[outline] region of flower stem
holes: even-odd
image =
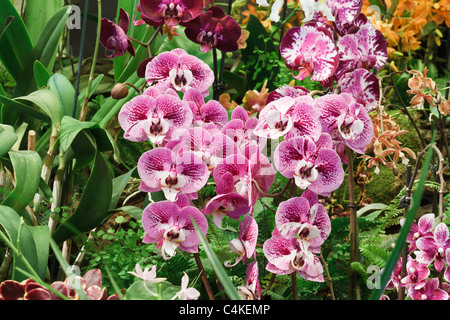
[[[332,300],[336,300],[335,298],[333,286],[332,279],[329,272],[328,266],[323,256],[322,251],[320,251],[320,255],[319,257],[325,270],[328,282],[330,293]]]
[[[201,275],[203,283],[208,294],[210,300],[215,300],[214,294],[209,283],[207,276],[202,263],[198,252],[193,254],[198,267],[201,272]]]
[[[293,300],[298,300],[297,282],[297,277],[296,279],[297,273],[296,271],[295,271],[291,273],[291,280],[292,288]]]

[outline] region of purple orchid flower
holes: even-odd
[[[382,33],[371,25],[365,25],[355,32],[347,34],[340,38],[337,43],[337,47],[339,51],[339,65],[335,75],[339,78],[341,77],[346,73],[354,70],[358,68],[371,69],[381,69],[386,63],[388,58],[387,51],[387,43]]]
[[[131,42],[128,38],[126,34],[128,32],[129,22],[129,17],[128,13],[121,8],[120,10],[118,24],[116,24],[106,18],[102,18],[101,23],[100,43],[104,46],[106,50],[112,52],[111,54],[106,53],[107,58],[112,58],[124,55],[128,51],[135,58],[135,49]]]
[[[296,197],[280,203],[275,216],[275,220],[276,226],[282,236],[286,238],[296,238],[300,243],[304,251],[309,250],[316,253],[320,253],[320,247],[329,236],[331,229],[331,223],[326,210],[322,204],[316,203],[312,206],[306,197]],[[313,193],[307,190],[306,193]]]
[[[328,94],[315,99],[315,107],[320,111],[320,122],[324,131],[330,134],[334,139],[342,142],[354,151],[358,153],[364,154],[366,146],[373,140],[373,124],[366,108],[362,105],[356,102],[350,94],[344,93],[339,94]]]
[[[146,23],[153,26],[159,26],[164,24],[168,26],[175,26],[179,24],[182,25],[195,18],[201,13],[204,7],[204,0],[140,0],[138,8],[141,14],[141,19]],[[138,24],[142,24],[139,21]]]
[[[162,190],[166,198],[171,201],[175,201],[177,194],[181,192],[187,194],[197,193],[206,183],[209,177],[209,172],[205,163],[193,152],[184,152],[177,154],[168,148],[160,147],[146,152],[141,156],[138,162],[138,173],[142,180],[140,190],[146,192],[154,192]]]
[[[174,131],[171,137],[171,141],[166,144],[166,147],[178,153],[186,151],[191,151],[198,155],[207,165],[209,172],[213,172],[214,168],[220,163],[222,163],[223,159],[229,155],[235,154],[238,150],[237,146],[232,139],[220,132],[212,133],[208,130],[202,127],[195,127],[190,129],[181,129]]]
[[[220,128],[226,124],[228,120],[228,115],[227,111],[218,101],[214,100],[209,100],[206,104],[203,95],[200,91],[191,88],[186,91],[183,97],[183,100],[189,103],[194,116],[193,124],[196,126],[202,126],[207,123],[212,123],[216,124]]]
[[[251,257],[256,258],[256,246],[258,235],[258,225],[254,218],[250,215],[247,215],[244,219],[243,223],[239,220],[239,234],[238,239],[234,239],[230,241],[230,248],[232,252],[239,254],[233,264],[228,260],[225,264],[228,268],[237,265],[241,260],[245,265]]]
[[[159,96],[153,97],[147,93],[136,97],[126,103],[121,109],[118,116],[119,122],[124,132],[124,138],[128,140],[137,142],[150,140],[153,144],[160,145],[163,143],[164,139],[168,138],[173,131],[178,128],[188,128],[192,123],[193,117],[192,112],[188,104],[179,99],[177,95],[159,93]]]
[[[300,276],[309,281],[322,282],[324,281],[323,272],[323,267],[320,262],[319,258],[310,251],[303,251],[299,241],[294,238],[287,239],[281,235],[276,227],[272,233],[272,237],[265,241],[263,245],[263,250],[268,262],[266,269],[270,272],[281,275],[285,275],[297,272]]]
[[[386,285],[386,290],[389,290],[398,289],[399,287],[402,276],[401,277],[402,267],[402,258],[400,257],[397,261],[397,262],[388,281]],[[381,271],[382,272],[384,271],[384,267]]]
[[[143,243],[157,243],[157,248],[161,247],[161,253],[164,259],[169,259],[175,255],[177,248],[187,252],[194,253],[198,252],[198,245],[200,241],[191,218],[196,222],[201,232],[206,235],[208,228],[208,224],[206,218],[197,208],[190,206],[181,208],[176,204],[170,201],[161,201],[149,204],[144,210],[142,217],[142,223],[145,233]]]
[[[433,232],[432,230],[434,225],[435,215],[432,213],[423,215],[416,224],[414,221],[406,240],[409,244],[410,243],[408,251],[411,252],[417,250],[416,241],[422,237],[433,236]],[[401,220],[401,226],[404,222],[404,219]]]
[[[376,75],[371,73],[365,69],[360,68],[349,72],[339,79],[338,84],[340,88],[340,93],[348,93],[352,95],[356,102],[364,106],[367,110],[369,112],[373,110],[378,106],[380,97],[380,88],[379,81]]]
[[[239,293],[244,300],[261,300],[261,286],[258,279],[259,275],[259,270],[257,262],[253,260],[248,266],[246,272],[246,278],[243,286],[238,287],[237,289]]]
[[[314,99],[308,95],[303,95],[294,99],[288,96],[277,99],[265,106],[260,113],[259,120],[254,132],[257,135],[265,138],[276,139],[284,135],[287,140],[296,137],[308,136],[316,140],[320,136],[322,129],[319,120],[320,113],[313,107]]]
[[[321,29],[310,25],[299,27],[294,27],[289,29],[281,41],[280,46],[281,55],[284,59],[288,68],[294,71],[299,71],[297,76],[293,75],[295,79],[302,80],[312,74],[311,80],[316,81],[324,81],[333,76],[338,66],[339,58],[339,54],[332,39],[329,34]]]
[[[345,26],[350,24],[357,18],[360,13],[362,8],[363,2],[362,0],[326,0],[326,5],[332,9],[332,13],[335,18],[334,22],[339,31],[341,29]]]
[[[197,18],[186,25],[185,33],[188,39],[200,45],[201,51],[205,52],[209,52],[213,47],[224,52],[230,52],[238,50],[238,41],[241,35],[241,26],[229,15],[225,15],[224,11],[219,6],[211,6],[210,8],[198,16]]]
[[[444,267],[445,255],[446,251],[450,248],[450,244],[449,231],[447,226],[445,223],[441,223],[436,226],[434,231],[433,236],[427,236],[417,239],[416,244],[419,251],[415,251],[416,257],[417,260],[422,263],[429,264],[434,261],[434,265],[437,271],[441,271]]]
[[[413,288],[409,291],[409,296],[414,300],[448,300],[449,296],[447,292],[439,288],[439,278],[433,278],[428,280],[424,286],[417,290]]]
[[[402,286],[408,289],[412,287],[415,290],[419,290],[425,286],[427,279],[430,274],[430,269],[429,271],[428,265],[421,263],[414,259],[412,259],[407,262],[406,269],[407,275],[400,281]]]
[[[322,133],[321,137],[315,142],[309,138],[297,137],[280,143],[277,147],[274,154],[274,162],[275,166],[282,175],[288,178],[294,178],[297,186],[301,189],[308,189],[315,193],[325,196],[329,195],[341,185],[344,177],[344,173],[339,155],[333,149],[333,144],[330,136],[326,133]]]
[[[182,49],[177,48],[170,51],[161,53],[152,59],[146,66],[145,79],[150,84],[156,81],[155,86],[160,88],[161,90],[165,90],[169,88],[173,88],[177,91],[186,92],[188,89],[193,88],[201,92],[204,97],[209,94],[209,89],[214,80],[214,74],[210,67],[204,62],[198,58],[189,54]]]
[[[266,99],[266,105],[267,105],[273,101],[281,98],[284,97],[288,96],[295,99],[297,97],[306,95],[310,93],[310,90],[307,89],[301,86],[294,86],[287,85],[277,88],[276,90],[269,93]]]
[[[258,123],[258,119],[254,117],[250,118],[246,110],[242,106],[237,106],[233,111],[231,115],[231,119],[222,127],[221,132],[226,135],[230,137],[237,145],[240,152],[242,152],[248,146],[252,145],[259,146],[262,150],[266,143],[266,139],[260,137],[255,134],[255,129]]]

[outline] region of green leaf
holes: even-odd
[[[114,211],[123,211],[125,212],[134,218],[139,221],[142,219],[142,215],[143,209],[135,206],[124,206],[114,209]]]
[[[37,258],[36,244],[32,234],[28,225],[22,223],[19,214],[13,209],[7,206],[0,205],[0,225],[5,231],[12,245],[17,246],[17,242],[19,234],[19,228],[21,228],[20,237],[20,252],[37,273],[40,270],[38,256]],[[14,254],[13,258],[14,263],[13,268],[12,279],[20,282],[26,279],[28,277],[17,271],[17,268],[27,269],[22,261]],[[45,274],[40,273],[42,280],[44,275]]]
[[[50,89],[57,97],[60,102],[61,110],[61,116],[71,116],[72,114],[73,107],[75,96],[75,90],[71,82],[62,74],[56,73],[50,77],[49,82],[48,80],[48,85]]]
[[[33,236],[34,240],[37,257],[37,272],[39,276],[40,274],[41,279],[44,279],[48,264],[49,250],[49,243],[50,237],[49,230],[48,226],[34,226],[29,228]]]
[[[34,75],[37,87],[40,88],[47,86],[48,82],[50,78],[50,74],[40,61],[36,60],[33,67],[34,71]]]
[[[72,237],[91,230],[101,224],[108,215],[112,196],[112,178],[111,173],[106,162],[100,153],[96,151],[94,162],[91,169],[91,174],[86,184],[84,191],[77,208],[73,215],[58,228],[53,235],[53,239],[57,242],[62,242]]]
[[[38,153],[34,151],[25,151],[11,151],[8,153],[10,158],[15,180],[15,186],[12,192],[3,200],[1,204],[10,207],[23,216],[26,220],[30,221],[29,217],[26,213],[22,215],[22,210],[31,202],[39,188],[40,180],[40,176],[42,165],[42,161]]]
[[[137,168],[133,168],[126,173],[120,176],[113,179],[113,189],[111,203],[109,207],[110,211],[111,210],[115,209],[120,199],[120,197],[128,182],[132,174],[135,170]]]
[[[39,60],[47,70],[52,70],[55,55],[58,49],[58,45],[63,31],[66,25],[67,19],[70,12],[70,6],[66,6],[57,11],[46,24],[39,37],[23,69],[22,73],[17,81],[17,85],[13,93],[14,97],[27,95],[34,90],[37,89],[35,83],[33,75],[33,67],[36,60]]]
[[[205,237],[198,227],[197,223],[192,219],[191,220],[193,223],[197,233],[200,239],[200,242],[217,276],[229,298],[232,300],[242,300],[236,289],[233,284],[230,280],[226,271],[224,267],[211,247],[207,241]]]
[[[0,101],[3,105],[2,110],[2,114],[4,113],[9,114],[18,112],[19,113],[31,116],[42,121],[47,123],[51,123],[50,117],[43,111],[36,108],[32,107],[13,99],[11,99],[3,95],[0,95]],[[3,121],[4,124],[8,121]],[[15,118],[14,121],[18,119]]]
[[[126,291],[125,300],[171,300],[182,288],[174,285],[167,281],[162,282],[158,283],[152,283],[147,281],[139,280],[131,285]]]
[[[18,138],[16,134],[14,132],[14,128],[10,126],[0,124],[0,157],[3,157],[11,148],[14,145]]]
[[[1,36],[0,41],[0,59],[13,78],[17,82],[24,69],[33,48],[28,32],[23,22],[11,1],[0,1],[0,24],[8,20],[13,19],[10,23],[7,28]]]
[[[25,17],[24,21],[26,26],[32,42],[35,43],[37,40],[45,25],[54,13],[64,5],[63,0],[54,0],[50,1],[46,0],[33,0],[26,3],[25,10]]]

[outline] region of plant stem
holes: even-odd
[[[206,273],[203,266],[198,252],[193,254],[198,267],[201,273],[202,280],[209,297],[210,300],[215,300],[214,294],[209,283]]]
[[[332,300],[336,300],[335,298],[333,286],[332,280],[331,276],[329,272],[328,266],[324,258],[321,249],[320,254],[320,256],[319,257],[325,270],[328,282],[329,290],[330,288],[330,293]]]
[[[354,198],[354,189],[353,166],[353,153],[350,148],[346,147],[346,156],[348,163],[348,174],[349,196],[350,220],[350,263],[355,262],[359,260],[359,245],[358,226],[356,209],[357,209]],[[357,300],[359,300],[359,290],[358,277],[357,273],[350,268],[350,277],[349,294],[349,298],[352,299],[355,288],[357,292]]]
[[[296,271],[295,271],[291,273],[291,280],[292,288],[293,300],[298,300],[297,282],[297,277],[296,279],[297,273]]]
[[[96,64],[98,53],[100,41],[101,28],[102,10],[101,0],[97,0],[98,13],[97,30],[97,35],[92,62],[90,74],[87,87],[86,94],[81,110],[79,120],[81,121],[85,121],[87,110],[88,102],[90,95]],[[78,62],[81,63],[81,61]]]

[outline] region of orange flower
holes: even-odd
[[[268,95],[269,95],[269,91],[267,87],[266,89],[267,84],[267,80],[266,80],[263,85],[260,91],[252,90],[247,91],[242,101],[243,103],[243,108],[247,110],[247,111],[250,115],[256,112],[260,112],[261,110],[265,105],[266,100]]]

